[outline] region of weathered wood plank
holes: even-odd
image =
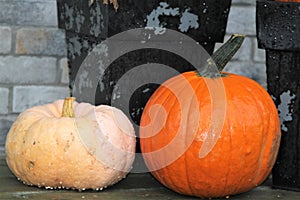
[[[154,200],[158,199],[162,200],[167,199],[181,200],[185,199],[192,200],[197,198],[180,195],[164,187],[153,178],[149,173],[137,174],[129,174],[127,178],[117,184],[102,191],[87,190],[82,192],[70,190],[50,190],[24,185],[14,177],[6,166],[0,166],[0,199],[6,200],[25,199],[30,199],[35,200],[40,199],[63,200],[102,199],[100,200],[113,199],[133,199],[140,200],[138,199]],[[296,192],[280,190],[276,190],[264,185],[256,188],[249,192],[243,194],[230,197],[230,199],[245,199],[249,200],[254,199],[270,200],[283,198],[286,200],[290,200],[299,199],[300,193]]]

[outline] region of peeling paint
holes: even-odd
[[[105,86],[102,80],[103,80],[103,78],[105,71],[105,66],[102,60],[99,60],[97,63],[99,71],[99,84],[100,90],[102,93],[105,89]]]
[[[134,112],[131,112],[131,116],[134,117],[138,116],[143,112],[143,108],[133,108],[132,111]]]
[[[104,28],[104,17],[100,9],[100,6],[97,6],[96,9],[91,9],[90,12],[91,12],[90,17],[90,21],[94,23],[91,23],[90,34],[95,35],[93,36],[97,37],[101,34],[101,30],[105,29]]]
[[[104,60],[98,60],[97,63],[99,75],[99,80],[100,80],[98,84],[99,84],[100,90],[102,93],[105,89],[105,86],[102,80],[105,72],[106,67],[104,62],[102,61]],[[101,45],[97,45],[94,49],[93,47],[93,53],[97,56],[102,57],[103,54],[105,57],[109,57],[108,51],[109,46],[107,44],[103,43],[99,44]]]
[[[80,31],[81,27],[85,20],[85,18],[82,10],[75,10],[72,6],[68,6],[68,4],[66,4],[64,5],[65,11],[65,16],[67,20],[65,20],[65,26],[67,30],[69,30],[73,28],[77,31]],[[74,26],[74,21],[76,27],[72,27]]]
[[[280,105],[279,103],[278,108],[281,124],[281,128],[282,130],[287,132],[288,130],[288,129],[285,124],[285,122],[291,121],[293,120],[292,116],[293,110],[291,103],[292,105],[293,101],[296,97],[296,95],[292,93],[292,92],[288,90],[287,92],[283,92],[280,96]]]
[[[117,83],[114,87],[114,92],[112,94],[112,100],[115,100],[120,98],[121,96],[120,87]]]
[[[79,89],[79,94],[83,93],[82,92],[82,88],[92,88],[92,82],[93,81],[89,80],[89,73],[87,71],[83,71],[79,76],[79,81],[80,79],[79,84],[80,82]]]
[[[81,30],[81,26],[82,26],[85,20],[85,18],[83,14],[83,11],[82,10],[78,10],[80,11],[76,11],[79,12],[74,16],[76,16],[75,18],[76,28],[75,30],[79,32]]]
[[[146,27],[149,28],[154,28],[155,32],[153,33],[158,34],[163,34],[166,30],[166,28],[164,28],[159,19],[159,16],[165,15],[170,16],[170,15],[175,16],[179,14],[179,8],[169,8],[169,4],[165,2],[161,2],[158,7],[151,12],[150,15],[147,16],[147,22]]]
[[[103,55],[107,57],[108,55],[108,45],[103,43],[99,45],[95,48],[93,50],[94,53],[99,56],[99,55]]]
[[[160,15],[161,16],[175,16],[179,17],[180,15],[180,23],[178,29],[182,32],[187,32],[190,28],[194,28],[195,29],[199,28],[198,17],[197,15],[190,12],[190,8],[184,10],[184,12],[180,11],[179,7],[171,8],[168,3],[164,2],[160,2],[159,6],[153,10],[152,11],[148,16],[147,14],[147,19],[146,28],[150,29],[154,29],[154,33],[157,34],[162,34],[166,31],[165,24],[159,20]]]
[[[64,5],[65,9],[65,15],[66,19],[69,19],[65,21],[65,26],[67,30],[72,29],[73,25],[73,19],[74,21],[73,14],[74,10],[73,7],[70,6],[69,8],[68,4],[66,4]]]
[[[142,92],[142,93],[146,93],[150,91],[150,89],[149,88],[145,88]]]
[[[68,49],[70,53],[71,56],[72,54],[72,59],[76,59],[75,58],[76,55],[80,56],[81,54],[82,45],[79,39],[79,37],[73,37],[69,39],[68,48]]]
[[[89,48],[89,44],[87,40],[84,40],[82,43],[82,47],[88,49]]]
[[[180,21],[179,30],[182,32],[187,32],[188,30],[188,29],[192,28],[196,29],[199,28],[198,17],[198,16],[194,14],[189,12],[190,9],[186,9],[183,13],[181,19],[180,17]]]

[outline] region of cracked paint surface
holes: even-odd
[[[89,13],[85,12],[87,11],[82,8],[82,9],[73,5],[70,5],[66,3],[63,7],[64,12],[60,12],[60,20],[64,20],[65,29],[67,30],[71,30],[80,33],[85,31],[85,24],[89,24],[89,34],[95,37],[99,37],[105,28],[105,13],[101,13],[104,11],[102,11],[100,6],[91,7],[88,11]]]
[[[190,8],[186,9],[182,12],[178,7],[172,8],[171,8],[169,4],[165,2],[160,2],[159,6],[152,11],[148,16],[147,14],[147,22],[146,27],[150,29],[155,29],[154,33],[157,34],[163,34],[166,30],[165,25],[164,23],[160,21],[159,17],[162,16],[176,16],[180,17],[180,23],[178,27],[178,29],[182,32],[187,32],[190,28],[194,28],[195,29],[199,28],[198,17],[197,15],[190,12]]]
[[[292,92],[288,90],[289,91],[283,92],[280,96],[280,104],[278,105],[279,117],[280,115],[281,129],[286,132],[288,131],[287,125],[286,127],[285,122],[288,122],[293,120],[292,116],[293,112],[293,109],[292,104],[296,97],[296,95],[292,93]]]
[[[93,35],[97,37],[101,34],[101,30],[103,29],[104,25],[104,16],[102,15],[100,7],[99,6],[94,9],[90,10],[91,14],[90,17],[90,21],[94,23],[91,24],[90,31],[91,35]]]
[[[198,20],[198,16],[194,14],[189,12],[190,9],[186,9],[183,13],[181,19],[180,17],[180,21],[179,30],[182,32],[186,32],[191,28],[195,29],[199,28]]]
[[[76,31],[80,31],[81,29],[81,27],[85,20],[85,18],[82,10],[75,10],[73,7],[66,4],[65,5],[65,18],[67,19],[66,22],[66,29],[68,30],[74,28]],[[74,26],[76,27],[73,27]]]

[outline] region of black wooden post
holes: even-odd
[[[268,91],[272,96],[277,106],[281,121],[282,139],[278,157],[273,170],[273,187],[294,190],[300,190],[300,8],[300,3],[292,3],[278,2],[267,0],[259,0],[257,3],[257,28],[258,44],[260,48],[266,49],[267,81],[268,87]]]
[[[125,1],[119,0],[119,7],[117,13],[111,5],[104,5],[101,0],[95,0],[91,6],[89,0],[57,0],[59,27],[66,30],[66,35],[68,55],[68,61],[70,69],[70,87],[72,88],[79,68],[88,53],[98,44],[107,38],[111,36],[130,29],[146,27],[151,24],[151,20],[159,19],[161,25],[167,28],[182,32],[200,43],[206,50],[209,54],[213,53],[214,47],[216,42],[223,42],[226,28],[228,15],[230,10],[231,0],[187,0],[183,1],[173,0],[159,1],[161,0],[127,0]],[[182,72],[195,69],[189,62],[180,57],[165,51],[163,52],[157,49],[141,49],[141,50],[130,52],[113,62],[105,72],[105,86],[106,94],[96,94],[95,100],[96,104],[110,104],[112,99],[112,92],[116,82],[123,74],[136,66],[152,62],[164,64]],[[138,126],[143,108],[151,95],[159,85],[153,84],[148,84],[136,90],[132,96],[129,103],[130,117]],[[180,19],[183,15],[185,11],[197,16],[197,20],[198,27],[190,28],[180,27]],[[171,9],[177,9],[178,13],[173,16],[165,12]]]
[[[182,13],[185,10],[198,15],[199,24],[199,28],[191,29],[184,33],[197,41],[207,50],[209,54],[212,54],[216,42],[223,42],[229,12],[231,3],[231,0],[225,0],[221,1],[215,0],[200,0],[202,1],[190,0],[181,1],[173,0],[162,1],[156,0],[146,0],[148,1],[137,0],[119,1],[119,8],[117,12],[111,6],[102,4],[102,1],[94,1],[94,4],[90,6],[90,1],[84,0],[57,0],[58,10],[59,27],[66,30],[66,38],[67,42],[68,58],[70,69],[70,86],[72,87],[78,69],[87,54],[93,47],[112,35],[134,28],[139,28],[147,26],[147,18],[156,8],[163,7],[160,3],[168,4],[167,9],[172,8],[180,8]],[[131,53],[121,58],[110,66],[108,71],[110,82],[119,78],[127,70],[142,63],[153,62],[162,63],[172,67],[181,72],[193,69],[188,62],[166,52],[160,52],[157,50],[139,50],[141,51]],[[151,94],[157,86],[152,85],[148,93],[141,95],[139,90],[135,95],[135,99],[131,107],[137,109],[137,107],[142,108]],[[159,19],[164,25],[164,27],[180,31],[178,28],[179,23],[179,17],[174,17],[162,14]],[[96,104],[100,103],[109,104],[111,97],[109,93],[106,97],[96,97]],[[132,117],[135,122],[139,124],[140,113],[136,113]],[[112,92],[112,87],[107,89]],[[121,70],[119,66],[124,66]]]

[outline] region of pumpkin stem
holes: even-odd
[[[226,65],[228,63],[238,50],[242,44],[246,36],[247,35],[241,34],[234,34],[229,38],[231,39],[227,40],[225,44],[224,44],[218,49],[216,51],[208,61],[209,66],[212,62],[212,59],[220,72],[222,72],[222,71]]]
[[[64,101],[62,111],[62,117],[68,117],[73,118],[74,116],[74,112],[72,107],[73,103],[73,101],[76,99],[73,97],[68,97],[64,99]]]

